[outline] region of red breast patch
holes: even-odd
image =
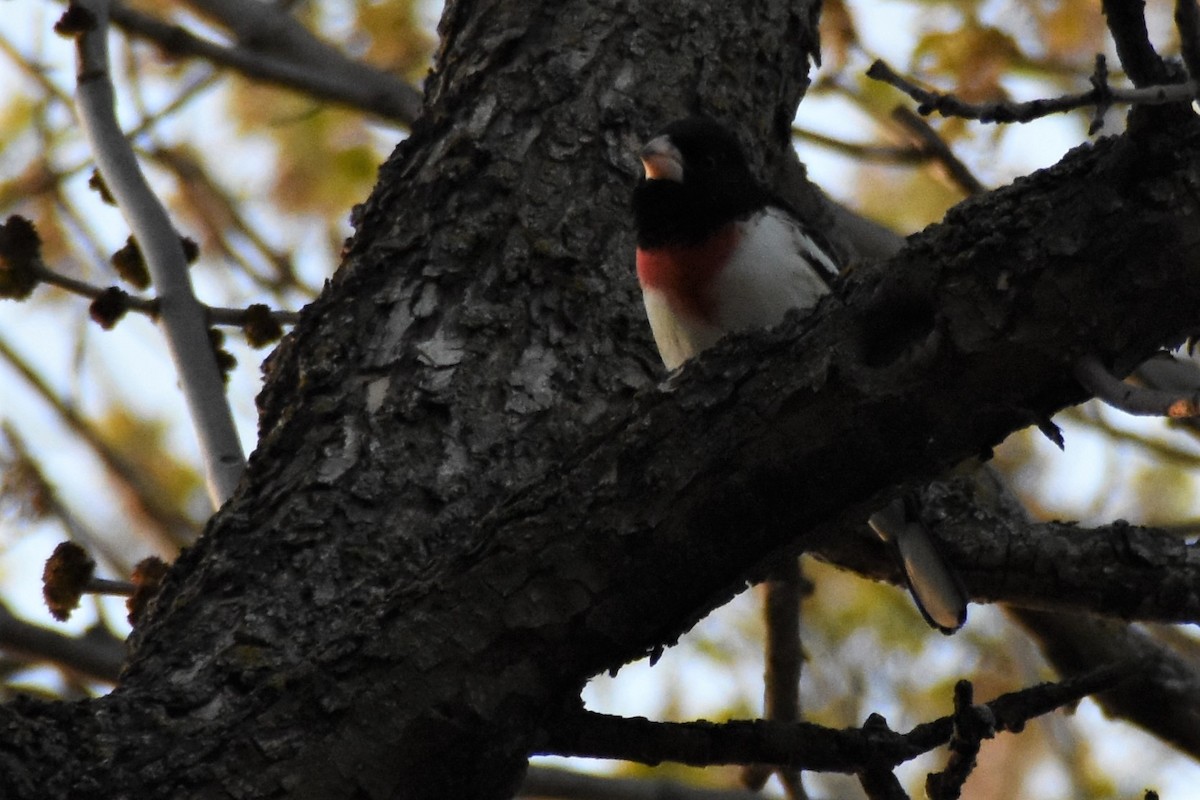
[[[711,324],[716,324],[717,300],[713,286],[715,277],[727,263],[740,238],[740,232],[734,223],[724,226],[715,234],[699,244],[687,246],[667,246],[650,249],[637,248],[636,261],[638,279],[642,286],[660,291],[676,313],[700,319]]]

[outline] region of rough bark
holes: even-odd
[[[1069,612],[1098,614],[1120,619],[1181,623],[1200,619],[1200,544],[1163,529],[1135,526],[1121,520],[1103,526],[1083,527],[1071,522],[1033,523],[1021,509],[1012,509],[1013,497],[997,501],[994,476],[984,474],[931,483],[920,492],[922,517],[941,544],[941,551],[954,563],[973,600]],[[863,530],[845,529],[830,533],[821,548],[822,558],[865,576],[896,583],[904,581],[896,561],[888,557],[884,545]]]
[[[4,796],[507,798],[520,780],[526,758],[592,675],[666,646],[775,558],[862,519],[876,495],[899,483],[925,478],[1082,398],[1069,366],[1087,351],[1126,371],[1161,345],[1178,343],[1200,316],[1200,130],[1185,121],[1073,151],[1061,165],[959,208],[887,264],[864,267],[810,320],[720,346],[665,391],[636,297],[626,199],[636,175],[635,144],[664,121],[699,108],[744,123],[769,165],[786,163],[784,128],[806,82],[810,16],[791,2],[736,4],[485,1],[449,3],[423,117],[386,165],[335,279],[272,359],[259,444],[243,484],[197,545],[180,557],[147,623],[135,633],[131,663],[113,695],[84,705],[22,701],[0,710],[0,787]]]

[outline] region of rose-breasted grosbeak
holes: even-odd
[[[711,119],[696,117],[674,122],[641,149],[645,177],[635,189],[633,203],[637,229],[637,271],[651,328],[661,357],[671,371],[730,332],[772,326],[780,322],[788,310],[813,308],[839,270],[831,257],[823,251],[790,211],[755,180],[735,136]]]
[[[673,371],[730,332],[774,326],[792,309],[813,309],[839,273],[837,264],[783,202],[756,181],[735,135],[711,118],[693,117],[671,123],[639,152],[646,173],[634,191],[633,207],[637,231],[637,273],[651,330],[665,366]],[[897,549],[914,599],[928,622],[945,632],[953,632],[965,622],[966,599],[956,576],[943,562],[924,527],[911,517],[884,510],[872,517],[872,526]]]

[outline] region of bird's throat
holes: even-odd
[[[723,226],[714,234],[700,243],[692,245],[668,245],[652,248],[638,248],[636,256],[637,274],[642,287],[656,290],[664,296],[675,313],[711,324],[717,323],[717,299],[713,289],[716,275],[725,267],[739,242],[740,234],[738,226],[732,222]]]

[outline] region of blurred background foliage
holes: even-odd
[[[26,635],[36,628],[84,642],[123,637],[128,631],[120,602],[88,600],[68,624],[55,624],[39,606],[41,564],[57,542],[73,538],[98,559],[100,575],[121,578],[145,554],[168,558],[200,532],[208,515],[191,435],[161,340],[148,320],[131,315],[107,332],[89,321],[87,299],[44,284],[25,302],[4,301],[0,313],[0,683],[12,690],[75,696],[106,691],[109,679],[38,649]],[[822,64],[796,122],[796,143],[814,178],[836,199],[903,234],[921,229],[971,191],[927,145],[939,138],[982,187],[997,186],[1058,159],[1066,149],[1088,140],[1089,111],[1007,128],[934,118],[913,124],[910,100],[863,74],[874,58],[969,102],[1046,97],[1084,89],[1098,52],[1116,64],[1097,0],[826,0],[822,21]],[[201,298],[215,306],[298,309],[335,269],[352,206],[370,193],[377,166],[404,135],[405,120],[246,77],[236,68],[179,52],[135,25],[120,22],[113,40],[119,111],[153,184],[170,206],[178,228],[201,245],[194,276]],[[995,610],[974,606],[968,627],[949,640],[930,631],[900,591],[805,561],[812,592],[803,603],[803,713],[823,725],[858,726],[870,712],[881,712],[896,730],[950,711],[953,680],[970,675],[982,700],[1051,677],[1033,645]],[[108,260],[129,234],[124,222],[88,185],[93,170],[71,108],[74,73],[71,45],[51,32],[62,6],[45,0],[6,3],[0,30],[0,218],[21,214],[36,223],[49,269],[102,288],[119,282]],[[1068,447],[1062,454],[1037,433],[1017,433],[997,453],[995,462],[1035,516],[1100,523],[1119,517],[1195,534],[1197,445],[1189,430],[1088,405],[1059,415]],[[988,742],[966,791],[977,799],[1136,797],[1149,780],[1182,786],[1200,780],[1196,766],[1140,733],[1105,722],[1087,701],[1074,716],[1050,715],[1024,733]],[[748,717],[761,708],[761,626],[756,592],[751,590],[705,621],[652,667],[642,662],[592,682],[587,702],[601,710],[670,719]],[[418,90],[436,42],[437,4],[412,0],[288,2],[269,4],[342,53]],[[149,20],[176,25],[222,48],[256,51],[201,3],[140,0],[124,7]],[[239,362],[229,389],[247,448],[253,445],[260,351],[250,350],[233,330],[227,339]],[[664,766],[654,772],[709,786],[736,786],[737,771]],[[1169,3],[1148,4],[1151,37],[1166,54],[1177,50]],[[857,782],[808,775],[813,797],[859,797]],[[901,773],[915,796],[934,762],[924,758]],[[652,771],[637,765],[602,765],[607,770],[636,776]],[[1104,133],[1119,131],[1124,110],[1110,111]]]

